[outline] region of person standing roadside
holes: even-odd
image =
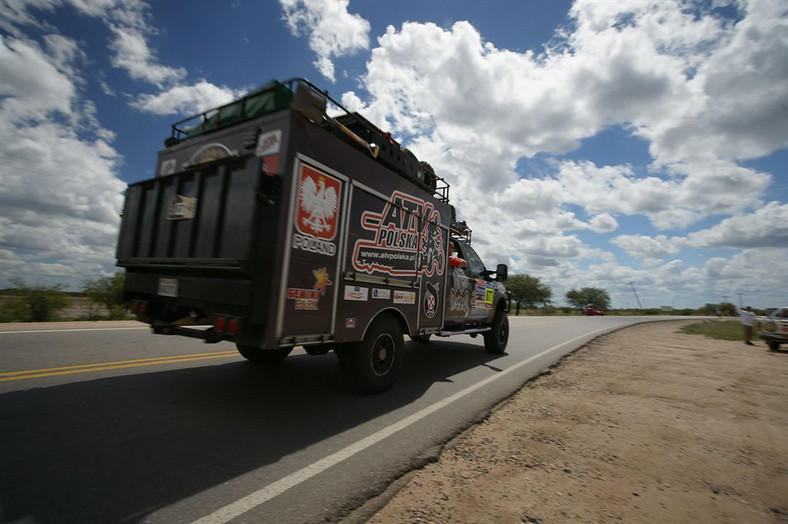
[[[746,345],[756,345],[751,342],[753,328],[752,326],[753,320],[757,316],[748,305],[745,309],[741,309],[737,308],[736,311],[740,316],[740,320],[742,325],[743,331],[743,335]]]

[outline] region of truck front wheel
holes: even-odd
[[[508,342],[509,332],[508,314],[502,309],[497,309],[490,331],[484,333],[484,341],[485,349],[489,354],[498,355],[504,353],[506,347]]]
[[[393,385],[397,378],[402,359],[404,341],[401,327],[395,318],[387,315],[376,320],[370,327],[362,340],[356,343],[346,344],[336,348],[343,377],[348,385],[354,390],[366,394],[376,394],[387,390]]]
[[[246,346],[237,344],[237,348],[240,354],[249,361],[256,363],[268,364],[280,362],[289,355],[293,348],[263,349],[252,346]]]

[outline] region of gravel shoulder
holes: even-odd
[[[347,519],[352,522],[362,516],[369,523],[529,522],[536,523],[588,522],[661,522],[769,523],[788,522],[788,352],[770,352],[761,341],[755,346],[677,333],[680,326],[692,321],[641,324],[602,337],[567,357],[546,374],[532,381],[484,420],[447,445],[437,461],[401,479],[391,491]]]

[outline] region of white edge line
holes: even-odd
[[[378,431],[351,445],[346,447],[311,464],[223,507],[216,511],[193,522],[193,524],[223,524],[264,503],[335,465],[372,446],[399,431],[419,421],[488,384],[562,347],[588,337],[593,337],[600,333],[612,330],[608,327],[590,333],[584,334],[549,348],[515,365],[476,383],[389,426]]]
[[[74,332],[103,331],[133,330],[145,329],[149,329],[149,326],[143,326],[139,327],[129,327],[107,328],[84,328],[62,329],[47,329],[29,330],[7,331],[0,331],[0,335],[5,334],[16,334],[39,333],[51,333]]]

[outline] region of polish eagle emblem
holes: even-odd
[[[338,199],[337,184],[327,183],[326,177],[321,174],[316,179],[307,175],[302,178],[299,194],[299,205],[300,209],[298,226],[302,231],[306,229],[315,236],[333,238],[338,206]]]

